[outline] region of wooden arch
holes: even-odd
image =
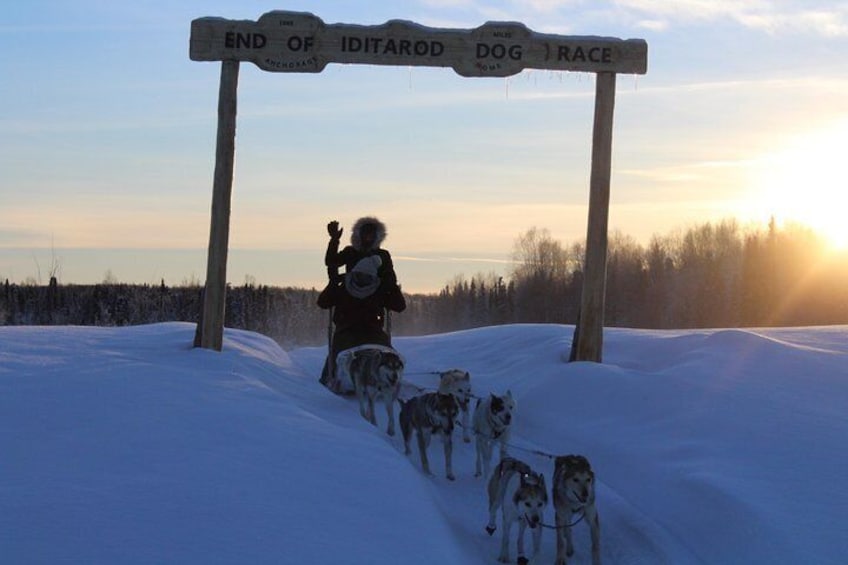
[[[200,347],[221,351],[223,341],[229,225],[235,141],[238,72],[241,60],[251,62],[267,72],[321,72],[328,63],[443,67],[450,67],[463,77],[507,77],[528,69],[540,69],[597,73],[585,266],[580,315],[575,338],[574,359],[600,362],[602,354],[613,116],[617,73],[645,74],[647,70],[647,44],[644,40],[589,36],[567,36],[535,33],[519,22],[490,22],[473,29],[432,28],[397,19],[377,26],[327,24],[311,13],[272,10],[255,21],[205,17],[191,21],[190,58],[195,61],[221,61],[216,156],[206,282],[197,342]]]

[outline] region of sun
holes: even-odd
[[[757,161],[755,204],[759,218],[773,218],[780,223],[793,222],[805,225],[824,238],[833,248],[843,250],[848,249],[848,162],[848,117],[825,128],[796,137]]]

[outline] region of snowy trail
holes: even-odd
[[[454,469],[457,476],[456,481],[448,481],[444,475],[444,458],[440,439],[434,438],[428,453],[434,477],[424,476],[413,438],[412,454],[404,456],[402,437],[389,437],[385,432],[385,413],[378,412],[378,427],[372,431],[394,448],[399,457],[408,459],[410,472],[419,474],[457,540],[458,544],[467,548],[467,563],[490,564],[496,562],[501,540],[501,523],[498,515],[498,529],[491,537],[484,531],[488,517],[486,479],[473,477],[475,458],[474,440],[466,445],[457,432],[454,441]],[[597,493],[602,522],[602,558],[604,562],[626,565],[697,563],[697,559],[645,512],[638,509],[599,480]],[[549,488],[553,472],[553,461],[529,450],[541,450],[526,438],[516,434],[511,442],[515,447],[510,453],[544,474]],[[574,527],[575,554],[568,562],[575,565],[591,564],[591,546],[588,526],[583,522]],[[543,533],[539,563],[553,563],[555,556],[555,532],[547,527]],[[555,524],[552,501],[546,511],[545,522],[548,526]],[[511,557],[515,556],[515,528],[513,528],[510,544]],[[357,400],[345,399],[350,410],[358,410]],[[363,431],[371,425],[362,420]],[[530,538],[527,534],[525,541],[530,548]]]
[[[476,454],[473,434],[471,443],[463,443],[461,429],[455,430],[453,445],[454,471],[457,477],[453,482],[445,479],[443,450],[440,438],[434,438],[428,451],[433,477],[423,475],[414,438],[411,445],[412,453],[406,457],[400,433],[393,438],[385,434],[386,416],[380,403],[377,412],[377,427],[373,428],[362,419],[363,432],[369,428],[395,449],[399,456],[408,460],[410,471],[419,474],[457,540],[458,545],[466,549],[468,563],[492,564],[496,563],[501,541],[501,520],[498,514],[498,530],[490,537],[484,528],[488,519],[487,479],[473,477]],[[602,561],[624,565],[696,563],[700,562],[677,540],[650,517],[646,510],[641,510],[610,488],[600,476],[597,493],[602,532]],[[521,434],[522,428],[531,428],[521,425],[522,414],[520,405],[516,413],[516,427],[511,440],[510,454],[526,462],[544,474],[549,488],[553,474],[553,453]],[[568,561],[574,565],[591,564],[591,545],[588,526],[580,522],[573,529],[575,553]],[[435,390],[437,376],[425,371],[415,371],[405,378],[401,396],[405,398],[419,390]],[[543,532],[539,563],[552,563],[555,558],[555,531],[547,527]],[[319,371],[323,360],[323,350],[319,349],[300,359],[307,373]],[[405,351],[408,366],[425,367],[425,360]],[[484,381],[473,384],[476,397],[500,390],[483,389],[489,384]],[[546,525],[554,525],[554,512],[551,500],[544,516]],[[513,528],[510,543],[511,558],[515,558],[517,529]],[[350,410],[358,413],[358,401],[353,397],[343,399]],[[480,374],[493,374],[498,368],[476,367]],[[525,537],[526,549],[532,548],[529,532]],[[496,449],[492,467],[498,462]]]
[[[487,503],[484,480],[474,478],[474,446],[455,437],[454,482],[446,480],[440,439],[429,450],[434,477],[423,475],[416,448],[407,458],[400,438],[385,435],[385,413],[377,410],[378,428],[360,417],[356,400],[332,395],[316,381],[326,350],[320,346],[286,351],[260,334],[227,330],[222,354],[191,348],[194,324],[172,323],[126,328],[0,327],[0,552],[4,563],[74,563],[144,565],[151,563],[342,563],[377,565],[450,563],[495,564],[501,538],[486,535]],[[843,563],[848,550],[844,529],[848,490],[845,485],[848,389],[848,328],[668,331],[608,330],[606,363],[563,363],[573,328],[548,325],[520,325],[397,339],[395,345],[408,361],[408,379],[427,389],[437,386],[433,371],[459,367],[470,371],[475,394],[512,392],[517,402],[511,452],[550,478],[554,462],[535,453],[587,455],[596,472],[603,561],[607,563],[654,564]],[[574,565],[590,563],[588,527],[576,524]],[[544,531],[540,563],[553,563],[555,538]],[[553,523],[553,508],[548,508],[546,522]]]

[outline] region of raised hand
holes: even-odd
[[[329,235],[332,239],[339,240],[341,237],[343,232],[343,228],[339,228],[339,222],[334,220],[327,224],[327,230]]]

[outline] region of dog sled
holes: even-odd
[[[338,268],[335,263],[327,261],[328,285],[318,296],[317,304],[320,308],[328,310],[328,355],[319,381],[336,394],[355,394],[354,382],[350,374],[350,366],[356,354],[364,349],[380,352],[390,352],[401,358],[391,346],[391,311],[403,311],[407,305],[392,272],[391,286],[385,289],[378,270],[382,262],[381,255],[371,254],[360,259],[343,277],[338,274]]]
[[[395,354],[404,362],[403,356],[398,353],[398,351],[391,347],[379,344],[363,344],[351,348],[340,351],[332,365],[328,365],[327,372],[322,376],[321,383],[334,393],[341,395],[351,395],[355,394],[355,387],[353,377],[351,373],[351,364],[357,353],[364,351],[376,351]]]
[[[327,329],[328,353],[319,381],[332,392],[341,395],[355,395],[355,388],[352,376],[350,372],[351,362],[357,353],[366,350],[394,353],[403,360],[402,356],[392,346],[382,343],[370,342],[365,335],[359,337],[354,342],[360,341],[358,344],[338,351],[334,358],[333,353],[335,349],[334,326],[333,319],[335,307],[330,306],[328,314],[328,325]],[[391,312],[385,307],[383,313],[383,331],[389,344],[391,333]],[[364,344],[359,338],[366,338]]]

